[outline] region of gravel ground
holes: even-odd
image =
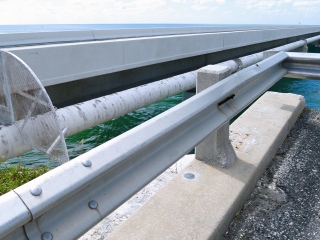
[[[237,215],[222,238],[223,239],[309,239],[320,239],[320,131],[320,111],[310,110],[306,109],[300,117],[264,174],[257,184],[250,198],[245,204],[242,209]]]

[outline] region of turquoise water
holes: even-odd
[[[133,112],[114,120],[112,120],[100,125],[84,131],[66,139],[69,154],[71,159],[89,150],[94,148],[107,141],[138,125],[178,104],[182,101],[182,95],[180,94]],[[316,109],[320,109],[320,81],[314,80],[306,80],[283,78],[276,84],[270,88],[271,91],[296,93],[305,96],[308,108]],[[15,164],[19,163],[26,166],[30,166],[49,165],[53,167],[58,166],[58,163],[50,160],[45,156],[35,151],[31,151],[25,155],[8,160],[5,164]],[[309,48],[310,52],[320,52],[320,48]],[[0,26],[0,32],[3,31],[3,26]],[[168,27],[168,24],[164,24],[160,26]],[[148,25],[149,27],[153,27],[156,25]],[[68,28],[66,24],[63,28]],[[0,168],[5,165],[0,164]],[[171,25],[175,27],[179,25]],[[28,26],[25,28],[33,28]],[[141,26],[147,26],[145,25],[138,25]],[[38,27],[42,25],[37,25]]]
[[[272,87],[268,90],[273,91],[287,93],[293,93],[297,94],[302,95],[304,96],[306,100],[306,104],[307,108],[315,109],[320,110],[320,80],[297,79],[295,79],[297,78],[283,78]],[[320,48],[316,48],[311,46],[309,46],[309,52],[314,53],[320,53]]]
[[[107,122],[69,137],[66,139],[67,147],[69,152],[70,160],[81,154],[100,145],[105,142],[131,129],[140,124],[165,111],[178,104],[182,101],[182,94],[177,95],[151,105],[140,109],[116,119]],[[18,163],[27,166],[33,166],[48,165],[54,167],[58,166],[58,163],[49,159],[44,155],[36,151],[32,151],[22,156],[6,160],[6,164],[16,164]]]

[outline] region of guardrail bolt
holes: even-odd
[[[42,234],[41,239],[44,240],[52,240],[53,238],[52,234],[48,232],[46,232]]]
[[[95,201],[93,200],[89,202],[88,206],[92,209],[96,209],[98,207],[98,203]]]
[[[92,164],[92,162],[88,159],[84,160],[83,159],[82,164],[86,167],[90,167]]]
[[[33,196],[37,196],[41,195],[42,191],[41,187],[39,186],[35,186],[31,188],[30,191]]]

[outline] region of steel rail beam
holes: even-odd
[[[289,57],[282,63],[282,66],[288,70],[288,72],[285,76],[285,77],[296,78],[309,79],[313,79],[320,80],[320,54],[316,53],[295,53],[291,52],[293,53],[287,53]]]
[[[135,110],[146,106],[174,95],[194,88],[196,84],[196,70],[159,81],[106,96],[98,98],[57,110],[57,114],[61,117],[61,124],[68,129],[66,136],[70,136],[81,131],[121,116]],[[5,160],[21,155],[31,150],[29,146],[25,145],[17,128],[13,125],[0,127],[0,135],[3,141],[0,147],[0,157]],[[238,71],[251,65],[263,60],[263,52],[259,52],[254,54],[242,57],[235,60],[231,60],[224,62],[218,64],[220,65],[227,66],[234,72]],[[320,36],[314,37],[288,44],[269,50],[273,54],[279,51],[291,51],[302,46],[307,42],[310,43],[319,40]]]
[[[39,239],[50,236],[54,239],[73,239],[79,237],[146,185],[200,142],[212,132],[224,124],[262,94],[288,72],[279,64],[289,56],[285,52],[280,52],[274,56],[236,73],[169,110],[123,134],[61,166],[31,181],[0,197],[0,212],[5,213],[0,220],[0,238],[9,239],[20,236],[16,239]],[[22,206],[17,209],[16,205]],[[10,201],[6,200],[10,197]]]

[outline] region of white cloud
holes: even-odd
[[[193,5],[191,7],[193,10],[198,11],[207,11],[212,12],[218,9],[217,3],[220,4],[224,3],[226,1],[224,0],[195,0]]]
[[[130,1],[122,0],[97,0],[93,1],[75,0],[49,0],[45,1],[41,0],[9,0],[11,1],[0,2],[0,9],[2,9],[0,21],[0,24],[38,24],[51,23],[55,24],[60,23],[103,23],[126,22],[130,22],[135,20],[140,21],[144,15],[147,16],[153,15],[155,19],[160,18],[163,11],[167,4],[167,0],[134,0]]]
[[[293,2],[293,6],[306,6],[310,7],[317,6],[320,4],[320,1],[318,0],[311,0],[307,1],[295,1]]]
[[[305,16],[305,17],[309,15],[309,16],[314,13],[317,14],[315,13],[319,14],[320,8],[320,0],[313,0],[305,1],[297,0],[292,3],[292,4],[295,9],[298,10],[301,15]]]
[[[238,5],[241,7],[248,9],[266,10],[276,7],[278,7],[280,6],[282,2],[280,1],[268,0],[270,1],[264,1],[246,0],[236,0],[237,5]]]
[[[170,0],[173,2],[180,3],[184,3],[188,1],[186,0]]]
[[[41,24],[52,23],[52,24],[93,23],[197,23],[242,24],[240,23],[284,24],[289,23],[296,24],[303,21],[309,21],[309,24],[315,24],[319,22],[320,0],[245,0],[135,0],[95,0],[93,1],[83,0],[0,0],[0,7],[1,11],[0,24]]]

